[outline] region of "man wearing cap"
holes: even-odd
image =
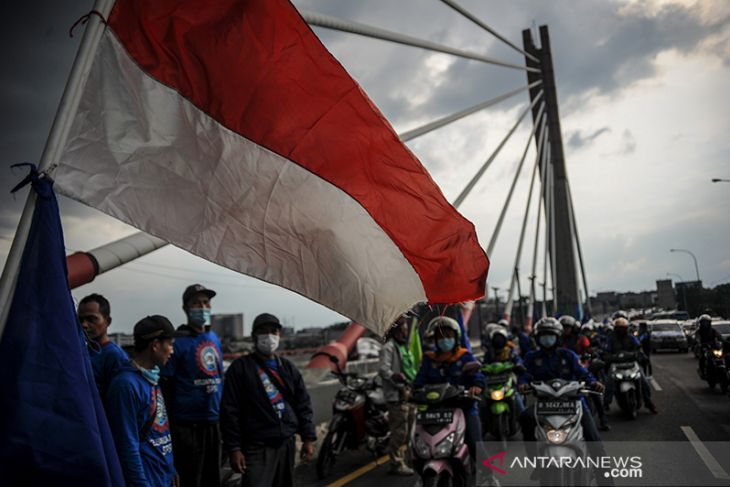
[[[264,313],[254,318],[252,334],[256,348],[253,353],[237,358],[226,372],[221,409],[221,425],[224,447],[229,454],[232,468],[243,475],[241,484],[245,487],[256,487],[290,486],[294,484],[295,434],[299,434],[303,442],[301,456],[307,462],[313,457],[316,438],[311,401],[300,372],[288,359],[275,355],[282,327],[277,317]]]
[[[134,327],[134,358],[121,367],[110,383],[105,400],[106,411],[127,487],[160,487],[179,486],[173,461],[173,450],[165,404],[159,385],[159,372],[173,353],[173,342],[177,332],[165,316],[155,315],[141,319]]]
[[[169,407],[176,468],[179,473],[182,487],[216,486],[220,484],[220,433],[218,425],[223,372],[221,344],[214,331],[206,331],[206,325],[210,325],[211,311],[211,300],[217,293],[197,283],[186,288],[182,298],[184,311],[187,317],[187,323],[178,327],[179,336],[174,345],[174,355],[162,371],[163,380],[162,385]]]

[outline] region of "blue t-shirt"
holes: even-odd
[[[174,402],[169,405],[172,421],[193,422],[207,421],[212,422],[217,422],[219,418],[220,403],[222,392],[222,380],[223,376],[222,353],[220,342],[214,332],[211,331],[175,339],[173,355],[161,372],[162,376],[173,377],[174,381]]]
[[[116,375],[110,383],[105,402],[105,406],[111,430],[126,482],[127,487],[169,487],[176,472],[173,463],[172,443],[164,400],[159,386],[151,384],[137,369],[126,365]],[[153,422],[148,421],[154,417]]]
[[[112,342],[108,341],[100,347],[99,351],[89,348],[89,353],[96,384],[102,399],[106,397],[106,392],[110,383],[117,371],[125,365],[129,360],[128,355],[119,346]]]

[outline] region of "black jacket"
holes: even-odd
[[[288,394],[282,393],[286,397],[290,397],[293,401],[285,401],[286,407],[283,417],[279,419],[274,411],[257,373],[257,364],[252,355],[246,355],[235,360],[227,370],[225,377],[221,405],[220,425],[224,448],[228,451],[243,449],[247,446],[279,446],[297,433],[305,440],[315,440],[316,436],[311,401],[301,374],[290,361],[282,357],[276,357],[279,362],[278,372],[288,389]]]

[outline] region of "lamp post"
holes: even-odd
[[[698,284],[701,283],[696,256],[691,251],[684,249],[670,249],[670,252],[681,252],[689,254],[693,259],[695,267]]]
[[[496,311],[497,320],[499,320],[500,319],[499,300],[498,292],[500,288],[498,287],[492,287],[494,294],[495,299]]]
[[[685,308],[684,310],[688,312],[687,302],[686,295],[686,285],[684,285],[682,289],[682,295],[684,307]],[[684,283],[685,281],[682,277],[681,275],[674,273],[667,273],[667,276],[672,277],[670,276],[675,276],[679,278],[679,282],[680,282]]]
[[[713,183],[722,182],[730,182],[730,179],[714,178],[711,180]]]

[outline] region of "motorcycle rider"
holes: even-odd
[[[629,333],[629,324],[627,318],[619,317],[613,323],[614,328],[613,332],[607,339],[605,351],[608,356],[622,352],[639,352],[641,355],[640,344],[637,338]],[[654,414],[659,413],[651,398],[651,390],[643,372],[640,369],[640,379],[642,396],[646,407]],[[607,389],[604,398],[604,404],[605,410],[609,408],[613,397],[614,385],[610,377],[607,382]]]
[[[485,384],[484,376],[479,370],[474,373],[463,373],[462,369],[466,363],[477,361],[465,347],[460,346],[461,340],[461,332],[458,322],[452,318],[444,316],[440,316],[431,320],[427,328],[426,336],[433,336],[437,350],[425,352],[420,368],[413,383],[413,389],[420,389],[426,384],[438,384],[447,382],[453,385],[458,385],[466,387],[471,395],[477,397],[481,394]],[[476,443],[480,440],[481,426],[477,404],[474,400],[470,406],[463,409],[466,423],[465,440],[472,460],[476,458]]]
[[[577,332],[579,324],[571,315],[564,315],[560,317],[559,322],[563,326],[562,347],[575,352],[580,358],[587,354],[593,356],[592,352],[590,339],[585,335]],[[595,396],[591,396],[599,421],[598,429],[602,431],[610,431],[603,405],[602,397],[593,395]],[[604,377],[597,377],[598,380],[603,381]]]
[[[516,368],[512,369],[519,373],[524,367],[521,358],[514,348],[509,346],[510,344],[507,331],[504,329],[493,329],[489,337],[488,346],[485,346],[485,353],[482,362],[486,364],[497,362],[512,362]],[[514,406],[518,414],[522,412],[525,408],[523,399],[520,393],[516,393]]]
[[[711,326],[712,318],[707,314],[702,314],[698,320],[699,326],[695,336],[695,338],[698,342],[701,350],[699,362],[699,370],[701,378],[704,380],[706,379],[706,354],[705,352],[707,348],[712,346],[719,342],[722,343],[722,337],[720,333]]]
[[[518,378],[519,387],[522,393],[529,391],[531,381],[546,381],[557,378],[565,380],[582,380],[597,391],[602,392],[604,387],[590,372],[580,365],[578,356],[571,350],[559,347],[559,342],[563,334],[563,327],[556,319],[549,317],[541,319],[535,326],[535,333],[538,350],[529,352],[524,359],[525,372]],[[589,441],[601,441],[592,416],[583,397],[582,401],[583,411],[581,422],[585,439]],[[536,423],[533,405],[522,412],[520,419],[524,441],[535,441],[535,433]]]
[[[383,390],[388,410],[388,418],[390,434],[389,442],[386,451],[391,457],[389,473],[399,475],[413,475],[414,471],[407,465],[401,448],[409,437],[409,426],[413,421],[414,409],[407,401],[409,393],[407,384],[415,378],[417,372],[413,357],[407,345],[408,329],[407,319],[406,315],[401,315],[386,335],[387,340],[380,353],[380,359],[378,373],[383,381]]]

